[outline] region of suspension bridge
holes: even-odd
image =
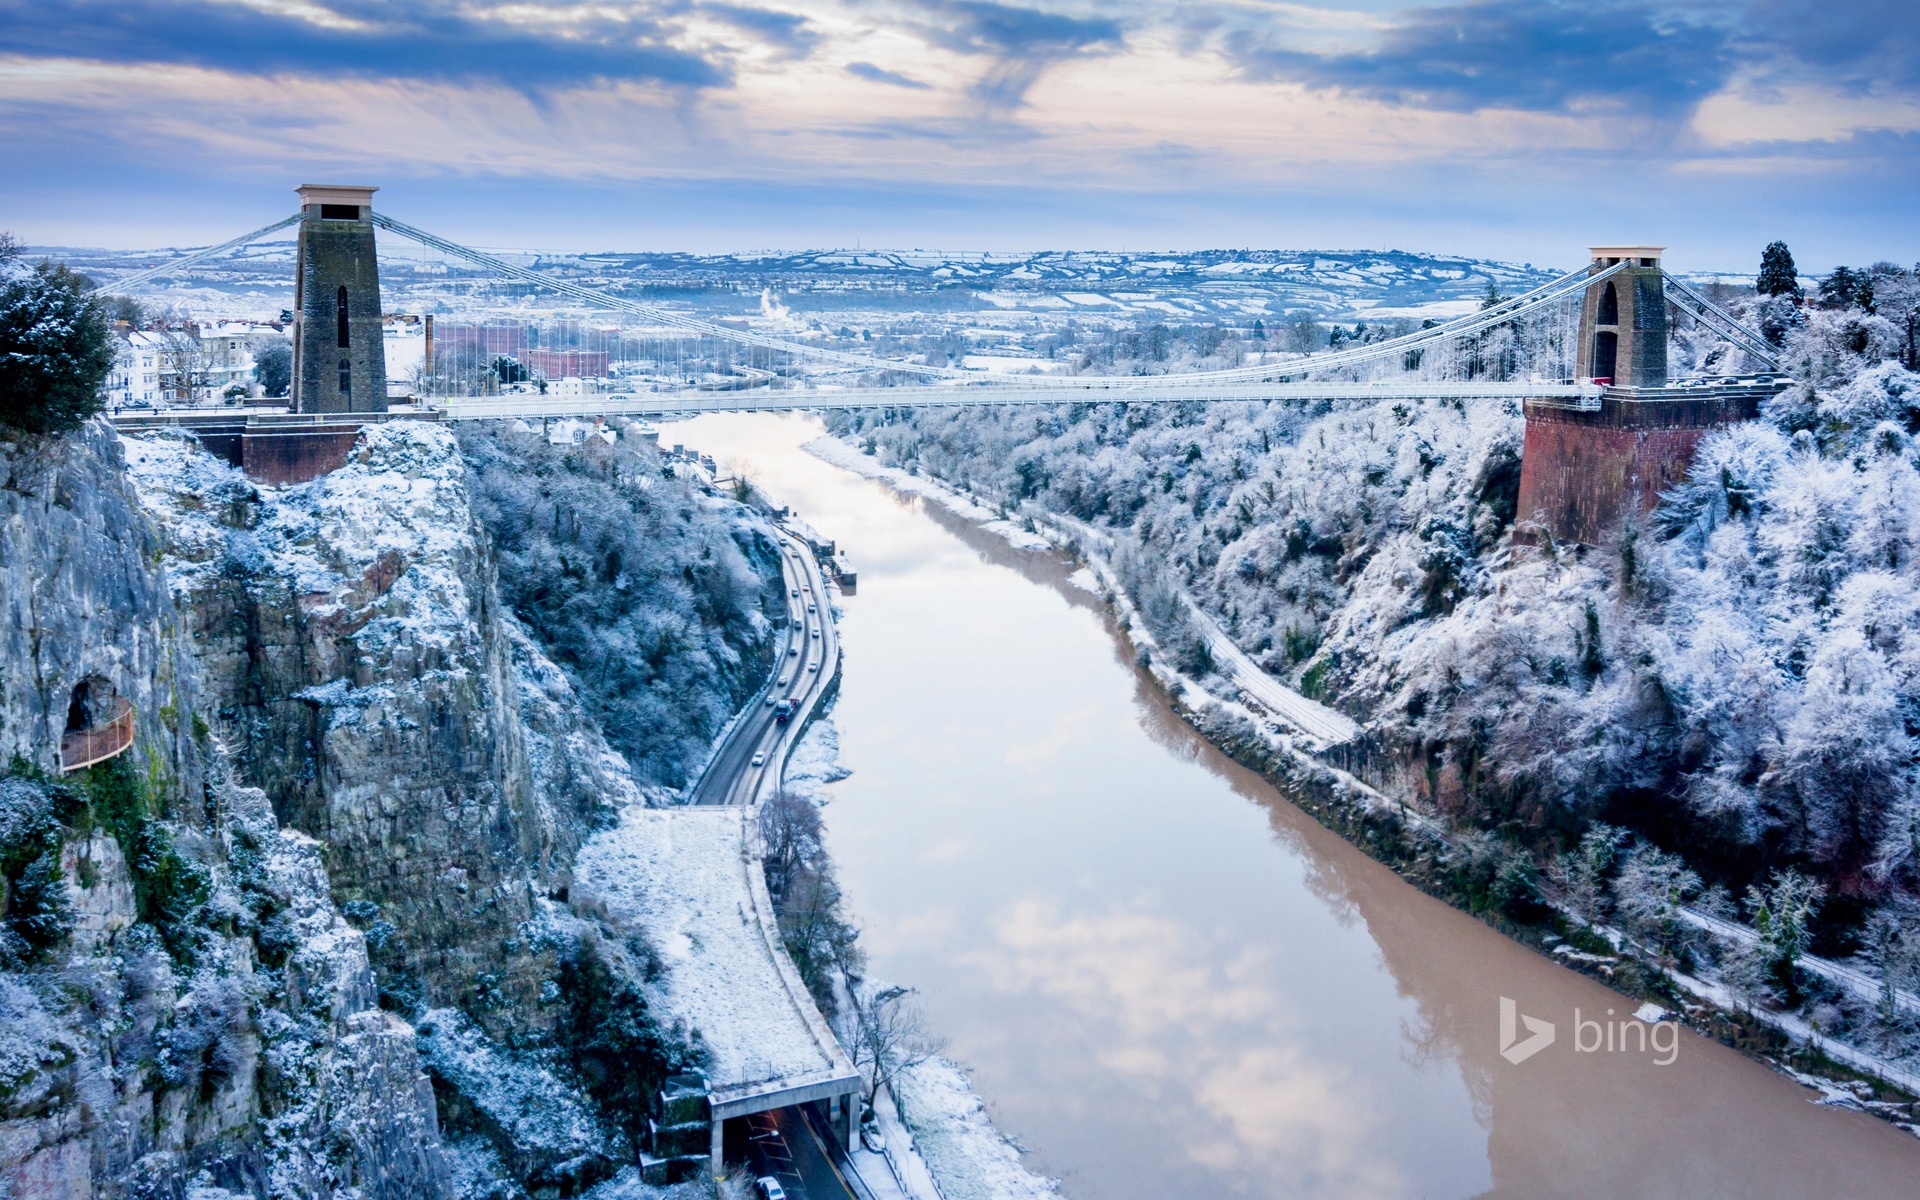
[[[342,457],[361,421],[393,418],[488,419],[576,416],[663,417],[719,411],[771,411],[1099,403],[1465,401],[1521,401],[1528,417],[1521,504],[1535,503],[1554,535],[1595,541],[1629,504],[1644,508],[1685,469],[1694,442],[1708,429],[1757,414],[1759,402],[1788,384],[1771,343],[1661,267],[1662,246],[1593,247],[1587,265],[1469,314],[1378,342],[1230,368],[1158,375],[1004,374],[863,353],[718,322],[524,266],[405,223],[372,208],[372,187],[302,185],[300,212],[238,237],[123,276],[108,285],[125,292],[297,226],[293,394],[289,413],[218,417],[196,408],[119,419],[124,426],[189,425],[212,437],[258,442],[262,478],[289,483]],[[661,328],[784,356],[818,371],[767,375],[760,385],[718,393],[698,388],[559,397],[526,394],[434,398],[426,406],[388,413],[375,230],[410,241],[485,273]],[[1501,327],[1542,322],[1570,370],[1551,378],[1499,379],[1459,366],[1459,350]],[[1719,343],[1711,360],[1743,371],[1672,379],[1666,366],[1671,313],[1695,323]]]

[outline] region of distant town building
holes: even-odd
[[[421,316],[395,314],[382,317],[383,343],[387,392],[391,400],[417,394],[426,384],[427,331]]]
[[[137,404],[159,407],[169,398],[164,389],[167,338],[163,334],[149,331],[131,331],[116,339],[115,360],[107,384],[107,405],[114,410]]]
[[[607,351],[538,349],[529,349],[519,355],[521,363],[534,375],[552,380],[570,377],[607,379],[609,373],[609,355]]]
[[[197,337],[201,359],[196,379],[191,383],[192,399],[205,401],[225,398],[236,388],[244,395],[253,395],[255,362],[252,345],[262,328],[250,322],[227,321],[200,326],[192,331]]]
[[[527,331],[524,325],[516,323],[490,323],[475,325],[437,324],[435,334],[436,352],[456,353],[464,351],[486,356],[505,355],[520,356],[527,348]]]
[[[214,402],[257,394],[254,347],[259,338],[285,336],[272,326],[246,321],[223,320],[208,322],[188,322],[169,328],[122,331],[116,338],[115,361],[106,386],[107,403],[114,409],[137,403],[159,406]]]

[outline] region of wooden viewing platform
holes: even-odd
[[[63,734],[60,746],[61,773],[73,772],[112,758],[125,751],[132,744],[134,733],[133,707],[126,697],[115,697],[114,714],[104,722]]]

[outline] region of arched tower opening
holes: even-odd
[[[1609,328],[1595,331],[1591,369],[1591,378],[1597,381],[1613,382],[1616,374],[1618,358],[1618,332]]]

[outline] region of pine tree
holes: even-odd
[[[19,263],[12,238],[0,237],[0,423],[30,433],[63,433],[77,428],[102,407],[101,388],[113,364],[113,351],[103,306],[89,279],[63,266],[44,261],[29,270]]]
[[[1757,292],[1765,296],[1798,296],[1800,292],[1795,264],[1789,249],[1783,241],[1774,241],[1767,246],[1763,252],[1759,274],[1756,283]]]

